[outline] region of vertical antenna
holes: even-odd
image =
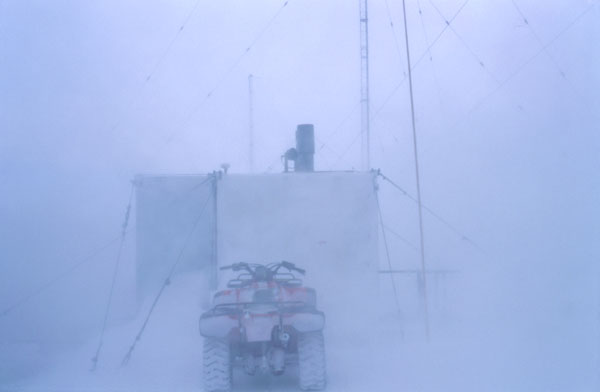
[[[429,334],[430,336],[427,290],[427,284],[425,262],[424,233],[423,229],[422,210],[418,156],[417,139],[414,104],[412,79],[408,32],[406,11],[405,0],[402,0],[405,36],[405,41],[407,61],[410,101],[414,153],[417,191],[418,214],[419,218],[420,242],[421,266],[421,271],[423,287],[423,293],[425,317],[426,336],[429,341]]]
[[[370,119],[369,96],[369,66],[368,13],[368,0],[359,0],[360,16],[360,50],[361,72],[361,88],[360,92],[361,112],[361,165],[363,170],[370,170]]]
[[[252,173],[254,172],[254,132],[253,109],[253,75],[249,74],[248,78],[249,100],[249,149],[248,153],[249,165],[249,172]]]
[[[212,251],[212,257],[211,264],[212,268],[210,285],[212,290],[216,290],[218,286],[218,266],[219,262],[218,247],[218,232],[219,228],[218,223],[218,182],[220,174],[213,172],[212,177],[213,175],[211,187],[213,203],[213,234],[211,243]]]

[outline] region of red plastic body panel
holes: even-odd
[[[229,289],[217,292],[214,296],[214,309],[202,315],[199,324],[201,336],[223,338],[233,335],[244,334],[247,342],[269,341],[274,327],[281,323],[284,327],[292,327],[300,332],[309,332],[323,329],[325,322],[323,313],[315,310],[316,295],[314,290],[306,287],[286,287],[275,282],[259,282],[243,288]],[[268,296],[269,302],[255,302],[257,293]],[[300,309],[291,312],[285,309],[288,303]]]
[[[247,303],[253,301],[254,295],[257,290],[271,289],[274,295],[275,300],[279,302],[302,302],[310,306],[316,306],[316,294],[314,289],[305,287],[286,287],[275,282],[262,282],[258,283],[254,283],[247,287],[241,288],[223,290],[218,292],[214,295],[213,302],[213,306],[236,303]]]

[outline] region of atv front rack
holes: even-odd
[[[287,287],[298,287],[302,285],[302,280],[297,278],[292,273],[286,272],[274,274],[271,281]],[[242,273],[235,279],[231,279],[227,284],[227,288],[243,288],[248,286],[256,282],[253,276],[249,273]]]

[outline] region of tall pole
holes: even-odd
[[[363,170],[370,170],[370,115],[369,92],[369,54],[368,23],[368,0],[359,0],[360,28],[360,51],[361,73],[361,88],[360,92],[361,112],[361,166]]]
[[[412,78],[408,32],[406,10],[405,0],[402,1],[403,9],[404,27],[408,74],[412,128],[416,178],[417,196],[419,222],[420,240],[421,270],[423,289],[423,293],[425,320],[426,336],[428,340],[430,333],[429,326],[429,317],[427,291],[427,282],[425,262],[424,232],[423,228],[422,209],[420,186],[419,166],[418,157],[417,139],[414,104]]]
[[[218,286],[218,270],[219,266],[218,245],[218,228],[219,230],[218,221],[218,182],[219,176],[217,172],[213,172],[212,185],[211,183],[212,188],[213,214],[213,224],[212,249],[212,258],[211,262],[212,268],[211,275],[211,289],[216,290]]]
[[[252,173],[254,172],[254,130],[253,107],[253,76],[251,73],[248,77],[249,105],[249,149],[248,153],[249,165],[249,172]]]

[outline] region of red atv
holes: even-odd
[[[213,298],[213,308],[201,315],[199,325],[200,333],[204,338],[203,363],[203,373],[206,392],[229,391],[232,383],[232,369],[234,365],[242,365],[246,373],[253,375],[259,370],[263,373],[270,372],[276,376],[284,373],[286,364],[297,363],[300,388],[304,390],[320,390],[325,388],[326,382],[325,352],[322,330],[325,323],[325,315],[316,309],[316,294],[314,289],[302,286],[302,281],[292,273],[305,274],[304,270],[284,261],[267,265],[239,263],[220,268],[244,272],[228,282],[228,289],[217,292]]]

